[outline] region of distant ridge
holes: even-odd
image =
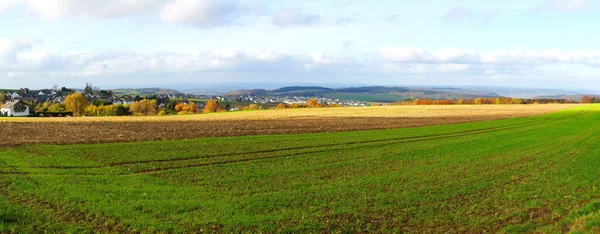
[[[372,102],[382,102],[387,103],[411,99],[430,99],[434,100],[445,99],[472,99],[480,97],[491,98],[501,96],[494,92],[471,90],[456,88],[426,88],[404,87],[371,86],[340,88],[329,88],[318,86],[289,86],[271,90],[261,89],[237,90],[226,93],[224,96],[240,96],[244,95],[255,96],[296,96],[319,97],[324,97],[328,98]]]
[[[114,89],[112,90],[114,94],[119,95],[146,95],[165,94],[181,94],[181,92],[172,89],[154,88],[130,88],[132,89],[127,88],[124,88],[120,89]]]

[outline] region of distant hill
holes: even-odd
[[[254,96],[263,95],[267,93],[267,90],[263,89],[253,89],[249,90],[238,90],[229,92],[223,95],[228,96],[250,96],[250,95]]]
[[[180,94],[180,92],[175,90],[170,89],[154,88],[141,88],[137,89],[114,89],[112,90],[114,94],[119,95],[145,95],[164,94]]]
[[[321,97],[336,99],[353,100],[369,102],[382,102],[387,103],[411,99],[473,99],[479,97],[491,98],[492,97],[501,97],[497,93],[484,91],[470,90],[455,88],[426,88],[404,87],[368,86],[361,87],[339,88],[335,89],[317,86],[290,86],[271,90],[260,89],[246,90],[237,90],[225,94],[225,96],[239,96],[243,95],[264,96],[298,96]]]

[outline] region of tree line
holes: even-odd
[[[216,100],[209,100],[205,102],[203,108],[199,109],[195,102],[185,102],[181,100],[169,100],[165,106],[159,108],[159,100],[149,98],[136,101],[130,104],[114,104],[109,102],[98,100],[91,102],[81,93],[72,93],[66,97],[64,103],[59,103],[51,104],[47,102],[36,105],[31,103],[27,103],[34,110],[40,113],[50,113],[71,112],[73,116],[124,116],[128,115],[141,116],[147,116],[177,114],[211,113],[228,111],[231,107],[230,103],[226,102],[220,102]],[[320,102],[314,98],[309,100],[304,104],[296,104],[298,103],[288,104],[282,103],[271,109],[306,108],[341,107],[337,104],[332,105]],[[266,109],[258,104],[250,104],[240,109],[244,111],[261,110]]]
[[[488,105],[492,104],[503,105],[514,104],[512,105],[529,104],[553,104],[576,103],[565,99],[553,99],[549,98],[533,99],[511,98],[501,97],[503,98],[486,98],[464,99],[455,99],[437,100],[421,99],[401,101],[393,103],[393,105]]]

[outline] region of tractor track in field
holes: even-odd
[[[430,200],[425,202],[420,202],[412,205],[408,205],[400,208],[396,211],[401,211],[405,212],[410,209],[419,208],[423,206],[441,204],[448,202],[457,201],[451,205],[454,206],[467,206],[476,204],[481,201],[474,201],[470,198],[479,197],[484,197],[486,192],[496,189],[501,189],[505,187],[536,176],[540,174],[540,172],[551,169],[560,164],[563,163],[569,159],[575,154],[574,152],[588,147],[598,140],[600,140],[600,135],[595,135],[593,140],[572,150],[572,152],[567,155],[554,160],[548,164],[541,167],[534,168],[533,170],[515,179],[490,186],[468,193],[461,194],[443,199]],[[598,125],[589,129],[583,133],[574,137],[568,141],[540,152],[536,152],[529,155],[528,158],[532,158],[538,156],[551,153],[556,151],[591,134],[593,132],[600,129],[600,125]],[[513,162],[501,167],[505,169],[520,163],[518,162]],[[446,190],[458,189],[461,185],[444,188]],[[415,226],[407,225],[402,225],[403,227],[408,229],[415,228]],[[502,226],[499,227],[494,229],[502,228]],[[396,214],[398,212],[390,212]],[[395,217],[388,217],[391,219]],[[494,180],[488,180],[492,182]]]
[[[456,138],[457,137],[474,135],[513,129],[526,125],[540,122],[539,120],[521,123],[489,128],[478,129],[459,132],[410,137],[393,138],[377,140],[361,141],[314,146],[298,147],[282,149],[257,151],[241,153],[224,154],[208,156],[199,156],[175,159],[170,159],[148,160],[132,162],[115,163],[104,166],[54,166],[32,167],[21,168],[15,167],[10,167],[13,169],[64,169],[68,170],[77,169],[98,169],[129,165],[153,163],[170,162],[186,161],[198,159],[206,159],[224,157],[243,156],[257,154],[282,152],[286,151],[330,147],[352,145],[387,142],[387,144],[373,145],[376,146],[403,143],[421,142],[433,140]],[[331,152],[341,150],[338,148],[334,149],[328,149],[273,156],[256,158],[250,158],[198,164],[182,165],[182,166],[163,168],[156,168],[152,169],[135,171],[135,173],[141,173],[167,170],[188,168],[228,164],[242,162],[254,161],[278,158],[292,157],[317,153]],[[22,172],[23,171],[13,172],[0,171],[0,174],[12,174],[25,175],[29,174],[48,175],[68,175],[70,174],[48,173]],[[83,173],[77,173],[77,175],[127,175],[132,173],[109,174]],[[372,145],[353,147],[351,149],[366,147],[371,147]]]
[[[225,154],[210,156],[201,156],[189,158],[139,161],[137,162],[128,162],[115,164],[110,166],[131,165],[138,164],[138,162],[145,163],[167,162],[184,161],[197,159],[201,159],[236,156],[240,156],[264,153],[271,153],[295,150],[352,145],[375,143],[386,143],[375,145],[359,146],[348,149],[354,149],[377,146],[384,146],[393,144],[421,142],[435,140],[456,138],[458,137],[475,135],[519,128],[523,125],[537,124],[551,120],[562,120],[566,118],[571,118],[583,115],[591,110],[585,110],[567,116],[563,116],[555,119],[550,119],[538,120],[488,128],[484,128],[457,132],[437,134],[419,136],[407,137],[393,138],[377,140],[362,141],[314,146],[288,148],[276,150],[271,150],[243,153]],[[168,170],[202,167],[214,165],[221,165],[242,162],[256,161],[305,155],[317,153],[334,152],[341,149],[328,149],[306,152],[301,152],[290,154],[257,158],[251,158],[207,163],[195,164],[139,170],[134,173],[144,173]]]
[[[256,158],[249,158],[216,162],[197,164],[193,164],[169,167],[147,169],[143,170],[139,170],[134,173],[146,173],[170,170],[179,169],[202,167],[216,165],[220,165],[244,162],[259,161],[271,159],[294,157],[304,155],[308,155],[318,153],[335,152],[344,149],[357,149],[369,147],[377,147],[405,143],[425,142],[434,140],[449,139],[466,136],[478,135],[480,134],[496,132],[504,130],[508,130],[518,128],[522,126],[516,126],[514,127],[497,129],[485,131],[481,131],[476,133],[459,134],[450,136],[444,136],[421,139],[415,139],[404,141],[393,140],[389,140],[362,142],[355,142],[344,144],[338,145],[336,146],[349,145],[353,145],[369,143],[381,143],[383,144],[358,146],[346,148],[327,149],[305,152],[301,152],[289,154]],[[277,152],[282,152],[280,151],[274,151]]]
[[[367,143],[374,143],[387,142],[384,144],[361,146],[353,147],[348,149],[356,149],[365,147],[384,146],[393,144],[404,143],[424,142],[433,140],[448,139],[465,136],[475,135],[513,129],[521,127],[521,125],[525,125],[534,124],[551,120],[561,120],[565,118],[580,116],[588,112],[589,111],[581,111],[579,112],[568,116],[564,116],[556,119],[551,119],[539,120],[515,124],[496,127],[471,130],[459,132],[429,135],[416,137],[408,137],[387,139],[367,141],[353,142],[338,144],[334,144],[322,146],[302,147],[303,149],[312,148],[362,144]],[[170,170],[190,168],[229,164],[234,163],[256,161],[272,159],[292,157],[317,153],[334,152],[341,149],[325,149],[327,150],[322,150],[306,152],[301,152],[290,154],[257,158],[250,158],[217,162],[184,165],[178,166],[148,169],[135,171],[135,173],[146,173]],[[244,154],[209,156],[208,158],[211,158],[225,156],[240,156],[254,154],[258,153],[246,153]],[[265,152],[258,152],[261,153],[280,152],[284,150],[272,150]],[[175,160],[163,160],[159,162],[171,162]],[[193,160],[191,159],[178,159],[174,161]],[[409,140],[407,141],[394,142],[400,140]],[[295,149],[285,149],[286,151]],[[416,138],[424,138],[422,139],[414,139]]]
[[[490,186],[468,193],[462,194],[448,198],[418,203],[414,205],[408,207],[404,207],[403,210],[412,208],[416,208],[427,205],[430,205],[442,202],[446,202],[456,200],[463,200],[467,197],[470,197],[483,194],[483,193],[494,189],[498,189],[509,185],[514,184],[527,178],[532,178],[541,171],[553,168],[561,162],[563,162],[572,156],[570,153],[569,155],[553,162],[545,166],[536,168],[530,172],[526,175],[518,177],[518,179],[509,181],[494,185]],[[558,145],[545,150],[528,155],[526,158],[530,159],[534,157],[555,152],[569,144],[581,139],[588,135],[596,130],[600,129],[600,125],[598,125],[577,136],[570,140]],[[519,163],[525,162],[529,160],[519,160],[502,166],[500,169],[506,169]],[[577,150],[587,147],[593,143],[588,143],[584,146],[577,147]],[[462,186],[459,186],[447,188],[445,189],[455,189]],[[600,134],[594,138],[596,139],[600,139]],[[475,202],[467,203],[468,204],[475,204]],[[494,180],[488,180],[492,182]],[[519,167],[523,167],[522,165]]]
[[[381,146],[403,143],[410,143],[446,139],[483,134],[513,129],[525,126],[532,126],[532,124],[538,124],[549,121],[564,120],[564,119],[577,117],[585,114],[593,109],[589,109],[584,111],[583,110],[573,114],[559,117],[518,123],[494,127],[469,130],[456,132],[407,137],[392,138],[376,140],[361,141],[314,146],[296,147],[283,149],[255,151],[251,152],[225,154],[206,156],[198,156],[183,158],[169,159],[147,160],[132,162],[122,162],[99,166],[54,166],[17,168],[11,167],[13,169],[98,169],[115,167],[129,165],[168,162],[188,161],[190,160],[251,155],[255,154],[272,153],[296,150],[341,146],[375,143],[386,143],[384,144],[353,147],[349,149],[354,149],[366,147]],[[95,173],[86,173],[84,172],[75,174],[57,173],[43,173],[14,171],[0,171],[0,175],[71,175],[92,176],[115,175],[127,175],[188,168],[203,167],[214,165],[221,165],[244,162],[256,161],[291,157],[337,151],[341,149],[337,148],[335,149],[329,149],[306,152],[299,152],[290,154],[255,158],[249,158],[206,163],[195,164],[139,170],[132,172],[107,174]]]
[[[22,206],[32,209],[39,212],[42,211],[53,213],[53,218],[63,223],[74,225],[79,227],[86,228],[89,233],[140,233],[140,231],[134,230],[120,224],[118,220],[95,213],[91,213],[72,209],[66,209],[60,205],[34,195],[20,191],[7,189],[8,186],[3,186],[6,188],[0,188],[0,196]],[[42,227],[31,226],[35,233],[44,233],[48,231]],[[7,182],[3,181],[0,181],[0,185]]]
[[[407,140],[428,139],[433,137],[449,136],[466,133],[478,133],[491,130],[503,130],[508,127],[513,127],[540,122],[540,120],[532,121],[513,124],[495,127],[476,129],[457,132],[446,133],[427,135],[407,137],[391,138],[376,140],[359,141],[351,142],[330,144],[311,146],[295,147],[282,149],[264,150],[255,151],[240,153],[233,153],[202,156],[195,156],[182,158],[164,159],[145,160],[113,163],[108,163],[107,165],[95,166],[50,166],[28,167],[18,167],[12,166],[0,167],[0,168],[23,169],[96,169],[120,166],[129,165],[152,163],[168,162],[185,161],[199,159],[206,159],[222,157],[240,156],[258,154],[267,153],[271,153],[287,151],[309,149],[349,145],[353,145],[367,143],[389,142],[390,141]]]
[[[186,161],[198,159],[205,159],[223,157],[241,156],[265,153],[271,153],[295,150],[351,145],[386,142],[386,144],[374,145],[379,146],[402,143],[409,143],[445,139],[449,139],[463,136],[467,136],[513,129],[518,128],[524,125],[540,121],[532,121],[530,122],[522,123],[506,126],[465,131],[461,132],[448,133],[425,136],[413,137],[407,137],[367,141],[354,142],[316,146],[299,147],[284,149],[259,151],[243,153],[224,154],[209,156],[201,156],[176,159],[147,160],[134,162],[110,164],[105,166],[54,166],[17,168],[11,167],[13,169],[63,169],[67,170],[80,169],[99,169],[127,165],[154,163],[169,162]],[[169,170],[180,169],[237,163],[298,156],[318,153],[333,152],[341,149],[337,148],[335,149],[328,149],[305,152],[300,152],[289,154],[256,158],[250,158],[197,164],[193,164],[170,167],[156,168],[135,171],[134,174],[162,171]],[[99,175],[128,175],[133,173],[119,173],[111,174],[89,173],[65,174],[67,173],[45,173],[14,171],[0,171],[0,175],[83,175],[88,176]],[[372,145],[352,147],[351,149],[367,147],[372,147]]]

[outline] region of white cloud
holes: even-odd
[[[469,20],[471,19],[473,15],[472,11],[468,8],[464,7],[455,7],[451,9],[441,18],[445,21],[448,22],[457,22],[465,20]]]
[[[300,9],[294,8],[296,9],[285,9],[278,12],[273,19],[273,24],[280,26],[286,26],[307,25],[311,25],[319,23],[321,18],[319,15],[309,14],[303,13]]]
[[[393,15],[389,15],[386,19],[387,22],[396,22],[401,20],[402,19],[402,15],[400,14],[391,14]]]
[[[150,14],[154,12],[164,4],[166,0],[84,0],[86,1],[78,0],[20,0],[25,3],[26,3],[28,11],[33,13],[44,19],[49,19],[70,16],[88,18],[126,17]]]
[[[7,9],[8,9],[14,6],[20,2],[22,0],[3,0],[1,1],[0,2],[0,13],[1,13]]]
[[[582,10],[594,5],[598,5],[600,2],[599,0],[546,0],[538,5],[533,7],[531,11],[542,11],[546,10],[567,11],[573,11]]]
[[[475,62],[479,59],[479,55],[472,51],[468,50],[466,51],[458,49],[447,49],[431,52],[416,48],[384,48],[379,51],[380,58],[386,61],[409,63],[450,63],[448,62],[457,63],[470,63]]]
[[[217,49],[211,52],[205,52],[190,50],[174,53],[162,53],[146,54],[131,52],[98,53],[90,52],[53,53],[44,51],[36,51],[31,49],[36,42],[21,42],[2,40],[0,44],[0,74],[12,74],[11,77],[23,75],[55,77],[59,76],[66,77],[111,76],[132,75],[166,75],[174,77],[191,72],[222,72],[227,73],[246,72],[254,74],[277,73],[345,72],[341,67],[360,67],[352,61],[344,57],[319,53],[304,55],[300,55],[265,49]]]
[[[343,17],[339,18],[335,21],[335,25],[341,26],[345,26],[363,21],[363,17],[364,18],[361,14],[356,13],[354,13],[346,17]]]
[[[488,10],[483,14],[483,18],[484,22],[489,23],[493,22],[501,13],[501,11],[499,10]]]
[[[29,50],[36,44],[41,42],[37,40],[9,40],[3,39],[5,40],[0,40],[0,67],[9,65],[17,62],[18,54]]]
[[[508,50],[485,53],[478,53],[471,50],[452,49],[448,49],[433,51],[428,51],[416,48],[392,48],[384,48],[379,51],[379,57],[384,61],[398,63],[419,63],[442,64],[452,63],[453,64],[478,64],[491,65],[538,66],[550,64],[572,64],[585,65],[593,67],[600,67],[600,51],[581,51],[575,50],[571,51],[553,50],[535,51],[513,50]]]
[[[384,77],[393,77],[407,79],[418,77],[428,78],[431,83],[450,81],[460,83],[462,77],[469,77],[471,83],[483,83],[495,78],[499,82],[507,79],[529,81],[535,77],[564,82],[568,82],[570,74],[583,80],[592,80],[589,74],[597,74],[600,69],[600,51],[569,51],[553,50],[541,51],[507,50],[482,53],[455,48],[431,51],[418,48],[384,48],[370,55],[339,55],[316,52],[316,53],[297,54],[267,49],[247,49],[227,48],[208,51],[200,51],[192,49],[176,52],[149,53],[127,52],[100,53],[85,51],[58,53],[40,50],[35,46],[39,41],[0,40],[0,79],[18,87],[45,81],[54,83],[69,82],[67,80],[93,80],[98,84],[110,79],[114,84],[127,86],[144,80],[144,84],[158,85],[163,84],[180,85],[184,76],[194,84],[202,84],[206,81],[223,82],[232,82],[243,76],[246,82],[293,82],[307,78],[314,82],[327,83],[339,78],[345,82],[358,82],[368,78],[373,83],[391,84]],[[153,83],[145,83],[148,77],[153,77]],[[167,81],[177,79],[175,83]]]
[[[177,24],[186,24],[206,28],[239,24],[251,17],[267,14],[270,10],[264,6],[252,1],[248,2],[243,2],[235,0],[118,0],[1,0],[0,3],[0,12],[17,4],[24,4],[28,12],[32,13],[45,20],[66,17],[89,18],[137,18],[142,17]]]
[[[178,0],[169,3],[161,10],[160,17],[163,21],[171,23],[195,25],[199,27],[213,27],[225,25],[231,25],[238,24],[240,20],[245,17],[253,17],[265,14],[269,11],[266,7],[256,3],[241,3],[233,1],[209,0]]]

